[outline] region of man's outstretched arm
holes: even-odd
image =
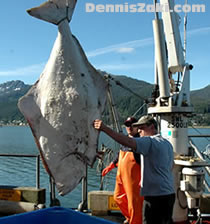
[[[132,149],[132,150],[136,151],[136,141],[134,139],[127,136],[123,134],[116,132],[108,127],[104,124],[103,123],[101,120],[97,119],[96,119],[93,124],[94,128],[100,131],[102,131],[104,132],[112,138],[119,143]]]

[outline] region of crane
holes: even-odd
[[[174,207],[173,217],[174,223],[186,223],[188,218],[188,209],[195,209],[199,211],[200,197],[203,191],[203,183],[204,173],[202,168],[206,163],[203,161],[193,160],[190,153],[188,141],[188,118],[192,115],[193,111],[190,101],[190,72],[194,66],[186,62],[185,51],[182,44],[179,27],[180,21],[180,17],[174,10],[175,4],[174,0],[160,0],[163,9],[168,9],[161,12],[155,12],[155,18],[153,21],[153,27],[155,51],[155,87],[152,99],[148,107],[148,113],[156,117],[159,124],[159,131],[161,135],[169,140],[173,146],[174,150],[175,165],[173,169],[175,184],[175,188],[177,196]],[[157,5],[157,0],[153,1]]]

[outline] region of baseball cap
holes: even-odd
[[[133,123],[137,122],[137,119],[133,117],[128,117],[124,123],[124,124],[126,127],[130,127]]]
[[[152,124],[156,125],[157,127],[157,123],[155,119],[150,115],[145,115],[143,116],[136,122],[131,125],[134,126],[139,126],[145,124],[149,125]]]

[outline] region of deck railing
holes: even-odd
[[[6,153],[4,154],[0,154],[0,157],[25,157],[32,158],[36,158],[36,188],[38,188],[39,190],[40,186],[40,155],[26,154],[10,154]]]
[[[30,158],[36,158],[36,188],[39,189],[40,187],[40,155],[28,154],[14,154],[6,153],[2,154],[1,152],[0,157],[18,157],[25,158],[23,157]],[[60,203],[58,199],[56,197],[55,188],[55,184],[52,178],[50,176],[49,178],[49,183],[50,199],[50,206],[60,205]]]
[[[197,138],[203,137],[204,138],[209,138],[210,136],[210,135],[190,135],[188,136],[189,138],[189,143],[192,148],[193,149],[196,156],[202,160],[205,161],[205,160],[201,152],[196,146],[193,142],[192,138],[198,137]],[[210,185],[206,180],[205,178],[204,183],[205,187],[208,192],[210,193]],[[205,166],[204,168],[206,172],[207,175],[210,176],[210,168],[209,166]]]

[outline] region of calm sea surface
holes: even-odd
[[[0,185],[27,186],[36,186],[36,162],[35,158],[24,158],[4,157],[0,157]],[[37,155],[38,151],[29,127],[19,127],[13,126],[15,127],[0,127],[0,153],[25,154],[32,154]],[[56,196],[60,201],[62,206],[72,208],[76,208],[81,200],[81,183],[76,189],[69,194],[62,197],[58,195]],[[100,190],[100,173],[98,170],[98,161],[96,161],[93,168],[88,168],[88,191],[93,190]],[[49,206],[49,178],[47,174],[41,164],[40,179],[40,188],[46,188],[47,194],[46,193],[47,200],[46,205]],[[114,190],[115,178],[116,173],[116,169],[107,175],[104,181],[104,190]],[[105,135],[101,135],[100,139],[100,143],[104,143],[108,147],[114,148],[115,152],[117,151],[118,145]],[[204,138],[197,138],[193,140],[199,148],[204,151],[207,145],[210,144],[210,139]],[[198,131],[202,134],[210,134],[210,129],[197,129],[199,130],[190,129],[189,132],[194,134],[198,134]],[[105,163],[110,163],[107,159]]]

